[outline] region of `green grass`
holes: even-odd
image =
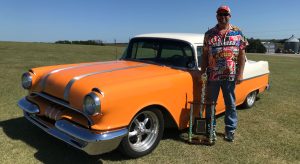
[[[236,142],[230,143],[223,141],[221,136],[224,126],[222,115],[217,121],[217,129],[219,136],[216,145],[211,147],[185,144],[180,139],[181,132],[174,129],[169,129],[165,131],[164,137],[157,148],[150,155],[137,159],[128,159],[116,151],[102,155],[96,156],[89,156],[48,135],[24,119],[22,112],[16,105],[18,100],[22,97],[27,94],[20,86],[20,77],[22,73],[33,67],[58,64],[108,60],[116,58],[114,47],[106,46],[62,45],[39,43],[28,43],[0,42],[0,142],[0,163],[105,163],[109,162],[122,163],[153,163],[157,161],[160,163],[300,163],[300,116],[299,112],[300,108],[300,58],[269,56],[253,54],[249,54],[248,58],[254,60],[265,60],[269,61],[271,74],[270,75],[271,91],[262,94],[254,107],[249,110],[238,110],[239,122],[236,137]],[[124,48],[118,46],[117,53],[121,54]]]

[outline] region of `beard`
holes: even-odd
[[[228,19],[224,17],[220,18],[218,18],[218,23],[221,25],[225,25],[229,23],[229,19]]]

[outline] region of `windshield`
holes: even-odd
[[[182,41],[166,39],[144,38],[135,38],[137,39],[132,39],[128,47],[123,56],[123,59],[144,61],[146,62],[150,62],[165,65],[173,66],[178,67],[182,67],[191,68],[195,66],[192,47],[187,43]]]

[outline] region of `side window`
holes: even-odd
[[[185,52],[186,56],[190,57],[193,57],[193,53],[191,48],[187,46],[184,47],[184,54]]]
[[[179,67],[189,67],[189,65],[192,61],[193,57],[193,53],[191,47],[187,46],[183,44],[179,44],[175,42],[176,43],[170,42],[165,42],[162,46],[161,52],[160,59],[161,60],[167,63],[167,64]]]
[[[162,47],[161,54],[161,58],[169,58],[175,56],[183,56],[183,52],[181,48],[181,47],[174,45],[167,44],[163,44]]]
[[[128,48],[128,50],[124,52],[123,59],[138,59],[142,61],[150,61],[153,63],[162,64],[162,65],[178,67],[192,68],[196,65],[194,55],[194,50],[191,45],[185,42],[177,40],[166,39],[156,38],[138,38],[130,41]]]
[[[197,50],[198,64],[199,68],[200,67],[202,62],[201,63],[202,59],[203,47],[201,46],[197,46]]]
[[[192,49],[188,46],[182,47],[184,46],[168,45],[164,45],[162,46],[161,57],[164,58],[171,57],[175,55],[179,56],[192,57]]]
[[[137,42],[133,44],[132,51],[132,55],[133,53],[134,58],[139,59],[146,59],[155,58],[157,56],[158,46],[157,46],[152,42]]]

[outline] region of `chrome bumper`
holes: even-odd
[[[39,112],[38,106],[32,103],[25,98],[23,98],[18,102],[18,106],[24,111],[24,116],[30,121],[37,126],[42,129],[49,134],[65,142],[74,147],[84,151],[88,154],[93,155],[103,154],[104,153],[109,152],[117,148],[120,143],[122,138],[128,134],[128,129],[126,128],[114,131],[109,131],[104,133],[98,134],[92,132],[88,129],[81,127],[70,122],[66,120],[60,120],[56,121],[54,125],[44,121],[35,115]]]
[[[268,83],[267,87],[266,85],[266,90],[269,91],[270,89],[270,84]]]

